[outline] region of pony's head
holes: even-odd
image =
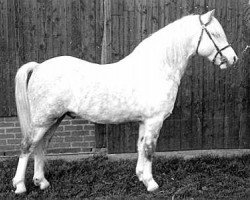
[[[236,61],[237,63],[238,58],[235,52],[231,46],[228,42],[226,36],[222,27],[218,21],[214,16],[214,10],[213,10],[201,15],[200,14],[198,19],[200,26],[199,33],[199,37],[196,50],[196,53],[200,55],[208,58],[214,64],[220,66],[221,69],[227,68],[229,66],[235,65]]]

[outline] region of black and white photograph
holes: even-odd
[[[250,0],[0,0],[0,199],[12,200],[59,200],[63,199],[84,200],[244,200],[250,199]]]

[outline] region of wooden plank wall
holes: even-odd
[[[90,61],[100,63],[101,61],[101,46],[103,35],[103,1],[95,0],[96,1],[82,0],[0,0],[0,89],[0,117],[16,116],[16,112],[14,94],[14,79],[17,69],[24,64],[30,61],[34,61],[41,62],[52,57],[63,55],[70,55]]]
[[[236,68],[221,70],[199,56],[195,56],[190,62],[186,72],[181,82],[176,103],[173,113],[164,123],[157,146],[158,151],[197,149],[228,148],[250,148],[249,123],[249,67],[248,60],[249,52],[247,51],[243,56],[242,52],[247,43],[248,33],[244,33],[244,18],[248,1],[226,0],[177,0],[173,1],[169,0],[131,0],[127,1],[117,0],[107,0],[111,6],[111,11],[109,15],[111,22],[111,26],[109,35],[110,41],[106,41],[111,45],[111,50],[108,62],[112,62],[117,61],[126,56],[146,37],[160,28],[190,13],[200,14],[212,9],[216,10],[215,15],[222,25],[226,33],[228,40],[241,58]],[[136,151],[137,130],[138,124],[130,123],[131,124],[113,125],[108,125],[108,149],[110,153],[132,152]]]
[[[249,79],[249,50],[242,54],[243,50],[250,40],[249,34],[250,26],[246,25],[249,20],[248,0],[155,0],[33,0],[0,0],[0,117],[15,116],[16,112],[14,98],[14,77],[17,70],[21,65],[30,61],[36,61],[41,62],[52,57],[62,55],[70,55],[97,63],[108,63],[115,62],[126,56],[145,38],[160,28],[189,13],[203,13],[214,8],[216,9],[216,16],[222,24],[230,42],[241,58],[236,69],[221,70],[196,55],[190,62],[189,66],[182,80],[173,114],[164,123],[158,143],[158,151],[189,149],[234,148],[250,148],[249,110]],[[97,130],[108,133],[107,141],[109,152],[136,152],[137,129],[139,124],[130,123],[117,126],[112,125],[104,126],[98,126]],[[97,143],[101,147],[105,146],[105,138],[101,134]]]

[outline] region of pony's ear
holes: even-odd
[[[204,24],[211,23],[209,22],[213,19],[212,18],[214,15],[215,10],[214,9],[210,11],[209,11],[206,13],[202,15],[202,20]]]

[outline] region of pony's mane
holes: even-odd
[[[187,36],[188,36],[187,32],[193,30],[190,27],[194,26],[194,15],[189,15],[181,18],[175,21],[160,29],[141,42],[135,49],[135,55],[137,51],[142,57],[144,53],[148,56],[148,54],[151,54],[150,59],[154,59],[154,53],[159,59],[159,54],[162,54],[162,59],[163,59],[169,63],[178,62],[182,60],[183,60],[183,56],[187,56],[186,54],[186,50]]]

